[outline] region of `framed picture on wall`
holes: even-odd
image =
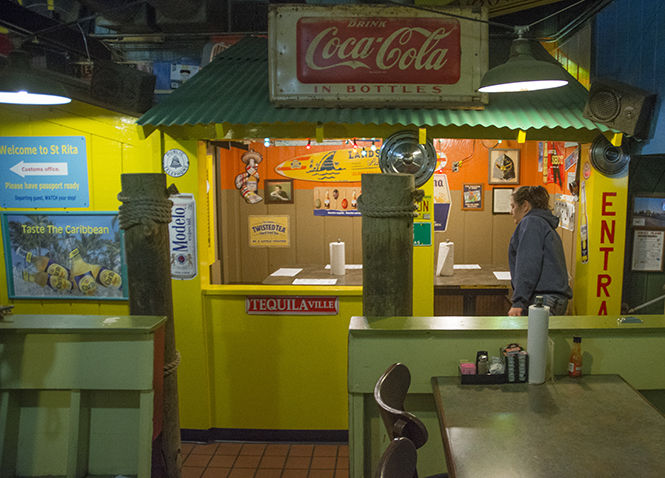
[[[44,213],[21,212],[3,213],[1,218],[8,292],[8,297],[13,299],[62,300],[80,299],[99,300],[127,300],[128,292],[124,254],[124,236],[117,219],[117,212],[66,213],[50,212]]]
[[[650,230],[640,229],[634,231],[632,258],[632,271],[646,271],[659,272],[663,270],[663,261],[664,241],[665,231],[661,230]]]
[[[493,214],[510,214],[511,210],[510,202],[511,198],[514,188],[493,188],[492,191],[492,210]]]
[[[491,148],[489,151],[489,163],[488,165],[489,177],[488,184],[519,184],[520,162],[520,149],[501,149]]]
[[[267,179],[264,181],[265,193],[265,204],[289,204],[294,202],[293,179]]]
[[[482,184],[463,184],[463,201],[462,210],[483,210],[482,197],[483,192],[482,190]]]
[[[632,199],[632,204],[631,225],[635,228],[648,228],[665,229],[665,194],[660,193],[635,193]]]

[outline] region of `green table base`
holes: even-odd
[[[106,316],[14,315],[0,322],[0,475],[4,477],[25,476],[64,476],[73,478],[121,474],[149,478],[151,474],[151,453],[153,422],[153,371],[155,356],[155,337],[163,332],[165,318],[148,316]]]

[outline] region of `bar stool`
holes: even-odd
[[[428,441],[428,433],[424,423],[413,414],[404,409],[404,404],[410,384],[411,379],[410,372],[407,366],[401,363],[394,363],[382,375],[376,383],[374,391],[374,397],[388,434],[391,440],[402,437],[408,438],[412,442],[416,449],[420,448]],[[444,478],[448,476],[446,473],[429,476],[428,478]],[[414,471],[413,478],[417,478],[417,472]]]
[[[377,470],[375,474],[375,478],[412,478],[416,472],[417,454],[416,448],[413,443],[407,437],[400,437],[392,440],[382,455]]]

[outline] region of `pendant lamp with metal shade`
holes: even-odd
[[[54,80],[48,80],[39,76],[39,73],[32,70],[29,64],[27,53],[19,50],[9,53],[9,64],[0,73],[0,103],[32,105],[50,105],[65,104],[71,102],[71,98],[67,94],[62,84]]]
[[[565,70],[555,61],[545,61],[536,59],[533,55],[531,47],[530,40],[523,37],[524,30],[518,30],[518,38],[513,40],[510,51],[510,57],[505,63],[491,69],[483,76],[478,91],[486,93],[519,92],[554,88],[565,86],[569,81],[569,77]]]

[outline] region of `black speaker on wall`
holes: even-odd
[[[595,122],[600,123],[634,137],[644,139],[648,136],[656,95],[624,83],[607,79],[598,79],[591,84],[589,95],[583,114],[587,118]]]
[[[106,61],[95,61],[91,83],[91,96],[106,103],[114,105],[121,109],[142,113],[148,110],[152,105],[156,77],[151,74],[138,70],[129,66]]]
[[[589,154],[590,160],[594,168],[599,171],[604,175],[610,177],[618,176],[624,171],[630,160],[630,157],[626,149],[623,145],[619,146],[612,145],[609,140],[602,135],[598,135],[592,143]]]

